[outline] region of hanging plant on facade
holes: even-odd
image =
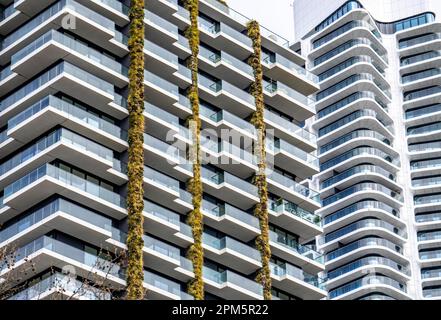
[[[256,279],[263,287],[263,295],[265,300],[271,300],[271,285],[270,266],[271,252],[269,244],[269,228],[268,209],[267,205],[268,201],[268,196],[266,174],[266,163],[265,132],[264,113],[265,109],[263,93],[263,71],[261,63],[261,39],[260,28],[258,22],[254,20],[248,23],[247,28],[248,35],[252,41],[254,51],[248,61],[250,65],[253,69],[255,80],[251,86],[250,91],[255,99],[256,110],[252,117],[251,122],[256,127],[257,139],[255,151],[257,160],[258,171],[254,178],[254,182],[258,190],[259,202],[255,207],[254,214],[259,220],[261,233],[256,239],[256,246],[261,255],[262,267],[259,271]]]
[[[191,25],[186,31],[186,36],[188,39],[191,52],[188,65],[191,71],[191,77],[192,83],[189,89],[188,94],[192,110],[192,115],[190,119],[190,130],[192,137],[192,145],[190,153],[190,160],[193,164],[193,177],[189,182],[189,190],[192,195],[192,200],[193,208],[188,217],[188,223],[192,230],[194,242],[190,247],[188,251],[188,256],[193,265],[194,279],[192,279],[188,285],[188,293],[192,295],[196,300],[204,300],[204,294],[203,271],[204,255],[202,246],[203,224],[203,218],[201,209],[202,201],[201,160],[201,144],[200,140],[201,122],[199,115],[198,76],[198,65],[199,43],[200,45],[198,24],[199,4],[199,0],[185,0],[185,6],[190,14]]]
[[[130,35],[128,43],[130,59],[129,76],[129,88],[128,103],[129,119],[128,142],[129,146],[128,153],[128,188],[127,195],[128,229],[127,243],[128,251],[127,282],[127,299],[132,300],[140,300],[144,298],[143,277],[143,214],[142,215],[144,205],[143,198],[143,183],[144,153],[143,149],[144,119],[143,113],[144,109],[144,55],[143,51],[144,47],[144,0],[131,0],[129,16],[130,20]]]

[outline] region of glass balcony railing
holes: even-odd
[[[92,272],[96,272],[99,271],[106,275],[110,275],[121,279],[125,278],[123,269],[118,265],[108,260],[89,253],[60,241],[46,236],[43,236],[16,250],[14,257],[16,263],[26,258],[30,255],[44,249],[51,251],[65,257],[76,261],[87,266],[93,268]],[[8,260],[0,262],[0,268],[3,270],[10,267]]]
[[[202,203],[203,211],[209,214],[219,217],[230,217],[246,224],[257,229],[260,228],[258,219],[251,214],[245,212],[226,203],[224,204],[215,204],[205,200]]]
[[[368,91],[364,91],[362,92],[357,92],[350,95],[335,103],[334,103],[319,111],[318,111],[317,115],[318,119],[322,118],[341,109],[358,100],[364,99],[368,99],[375,100],[383,109],[387,110],[387,105],[383,103],[380,99],[377,98],[373,92]]]
[[[432,33],[434,34],[426,34],[415,38],[400,40],[398,45],[399,49],[403,49],[418,45],[424,43],[436,40],[440,38],[439,34]]]
[[[320,167],[319,166],[319,160],[317,157],[310,153],[306,152],[292,144],[289,143],[281,139],[276,139],[274,143],[274,153],[284,152],[289,154],[295,157],[300,159],[310,165],[316,168]],[[271,146],[268,146],[271,151]]]
[[[48,107],[52,107],[60,111],[65,113],[70,117],[80,120],[101,130],[123,140],[127,140],[127,132],[116,125],[92,113],[87,112],[86,110],[54,96],[47,96],[12,118],[8,122],[8,129],[10,130],[41,111]]]
[[[386,295],[380,294],[371,294],[371,295],[358,299],[359,300],[373,300],[377,301],[388,300],[397,300],[393,298]]]
[[[315,103],[314,99],[304,95],[295,90],[296,89],[291,88],[284,84],[279,81],[275,81],[273,80],[269,81],[263,80],[263,89],[270,94],[283,94],[297,101],[298,101],[308,107]]]
[[[408,146],[409,150],[409,152],[424,152],[433,151],[441,149],[441,141],[435,141],[433,142],[428,142],[424,143],[412,144]]]
[[[0,82],[4,80],[8,77],[12,75],[12,73],[11,66],[9,65],[5,67],[0,71]]]
[[[27,229],[30,228],[39,222],[49,217],[58,212],[66,213],[71,216],[92,224],[97,227],[110,231],[112,224],[112,220],[99,215],[91,211],[64,199],[58,198],[43,206],[30,212],[22,219],[0,231],[0,243],[1,243],[13,237]]]
[[[429,51],[431,52],[427,52],[420,54],[408,57],[401,59],[401,67],[406,66],[418,63],[423,61],[428,60],[441,56],[441,53],[438,51]]]
[[[370,56],[366,56],[362,55],[364,56],[356,56],[352,57],[337,65],[327,70],[319,75],[318,77],[320,81],[323,81],[339,73],[344,70],[345,70],[353,65],[360,63],[367,63],[373,65],[377,70],[380,73],[384,76],[385,75],[385,71],[375,63],[375,62]]]
[[[144,134],[144,145],[151,147],[168,156],[173,158],[174,160],[179,162],[183,157],[185,155],[184,151],[173,145],[167,143],[150,135],[146,134]]]
[[[252,67],[246,63],[223,51],[215,52],[203,46],[200,46],[200,50],[199,52],[200,56],[214,63],[217,63],[222,61],[245,73],[245,74],[250,75],[253,73]]]
[[[426,298],[440,297],[441,295],[441,288],[428,288],[430,289],[424,288],[423,291],[423,296]]]
[[[431,77],[437,76],[437,75],[441,74],[441,69],[428,69],[430,70],[425,70],[420,72],[402,76],[402,83],[405,84],[416,81]]]
[[[398,193],[380,184],[376,183],[367,182],[363,182],[357,184],[337,193],[322,200],[324,206],[330,205],[355,193],[363,191],[377,191],[382,193],[400,202],[404,201],[403,200],[403,196]]]
[[[149,103],[145,101],[144,102],[144,113],[147,117],[152,116],[156,118],[158,118],[166,122],[167,123],[177,127],[179,126],[179,117],[176,116],[168,112],[161,108]]]
[[[181,225],[180,224],[180,219],[178,214],[170,210],[146,200],[144,200],[144,212],[148,213],[162,220],[177,226]]]
[[[351,132],[340,137],[320,147],[319,150],[320,154],[323,154],[345,143],[353,140],[359,138],[372,138],[380,141],[390,146],[391,145],[390,140],[383,135],[375,131],[371,130],[364,129],[360,129]]]
[[[416,215],[415,217],[417,223],[424,223],[428,222],[441,221],[441,212],[436,212],[432,213]]]
[[[25,149],[8,160],[0,164],[0,176],[1,176],[19,166],[23,163],[41,153],[57,142],[62,142],[94,154],[97,157],[111,161],[113,160],[113,151],[102,146],[94,142],[63,128],[61,128],[54,131],[48,135],[40,139],[36,143]]]
[[[314,144],[315,144],[317,140],[317,136],[314,134],[294,123],[269,110],[265,109],[264,118],[268,121],[272,122],[278,125],[293,134]]]
[[[270,68],[275,64],[279,64],[295,73],[296,74],[306,78],[307,79],[315,83],[318,83],[319,81],[318,77],[295,63],[279,54],[275,54],[271,56],[269,54],[268,56],[262,59],[262,63],[266,65]]]
[[[413,100],[422,98],[433,95],[438,94],[441,92],[441,87],[437,86],[432,86],[432,87],[416,90],[418,91],[406,92],[404,94],[404,101],[407,102]]]
[[[178,66],[179,62],[178,61],[178,56],[158,45],[146,39],[144,41],[144,50],[148,51],[160,57],[161,58],[166,60],[176,66]]]
[[[421,275],[422,279],[439,278],[441,278],[441,269],[439,268],[434,269],[423,270],[421,271]]]
[[[368,29],[372,32],[377,29],[369,23],[366,21],[354,20],[350,22],[329,33],[317,40],[313,41],[313,48],[316,49],[325,44],[354,28],[362,27]]]
[[[216,93],[217,93],[223,90],[246,102],[247,103],[254,105],[254,97],[244,90],[234,86],[225,81],[221,80],[217,80],[211,79],[199,73],[198,81],[199,79],[199,85],[204,87]]]
[[[206,32],[214,34],[224,33],[226,35],[240,42],[248,47],[252,47],[252,42],[250,38],[244,34],[233,28],[224,23],[214,22],[209,21],[204,19],[199,19],[199,25],[200,29]]]
[[[441,203],[441,195],[439,194],[433,194],[435,195],[421,196],[415,196],[414,199],[414,204],[416,205],[435,204]]]
[[[202,242],[207,245],[215,249],[220,250],[227,249],[238,253],[260,262],[261,260],[260,252],[257,250],[247,245],[228,237],[217,238],[207,233],[204,233]]]
[[[19,28],[3,39],[1,46],[3,50],[11,45],[15,42],[22,38],[27,34],[33,30],[37,29],[40,25],[48,21],[55,16],[64,9],[68,9],[80,15],[85,17],[94,22],[111,31],[115,31],[115,26],[114,22],[78,3],[73,0],[61,0],[56,3]]]
[[[409,269],[401,265],[390,259],[378,256],[369,256],[355,261],[333,270],[327,273],[327,279],[333,279],[341,276],[362,267],[372,265],[381,265],[389,267],[404,274],[409,275]]]
[[[74,188],[76,188],[86,192],[103,200],[125,209],[126,203],[125,199],[118,194],[96,184],[74,175],[68,172],[49,164],[46,164],[24,176],[15,182],[7,186],[4,191],[4,198],[6,198],[21,190],[46,175]]]
[[[177,37],[178,35],[178,26],[159,16],[150,11],[144,10],[144,21],[148,22],[149,23],[154,24],[167,31],[173,34]]]
[[[66,293],[70,294],[74,298],[78,298],[90,300],[111,300],[111,294],[93,287],[88,287],[85,283],[74,278],[57,272],[58,273],[53,274],[37,283],[26,288],[8,298],[8,300],[34,300],[44,296],[45,292]]]
[[[61,62],[61,63],[49,70],[39,76],[27,84],[0,101],[0,112],[6,109],[32,93],[50,81],[64,73],[66,73],[72,76],[80,79],[88,84],[92,87],[94,87],[113,95],[114,93],[114,89],[113,85],[67,62]]]
[[[438,176],[434,177],[425,178],[413,179],[412,182],[412,186],[415,187],[426,187],[438,185],[441,185],[441,176]]]
[[[379,55],[381,59],[388,63],[387,54],[382,53],[378,47],[374,43],[368,39],[364,38],[358,38],[354,39],[348,41],[326,53],[314,59],[314,66],[317,66],[346,51],[351,48],[361,46],[363,45],[371,47],[371,49]]]
[[[376,209],[384,211],[396,217],[399,217],[399,212],[395,209],[390,206],[378,201],[372,200],[364,200],[366,201],[361,201],[346,207],[331,214],[325,217],[324,218],[324,225],[329,224],[353,213],[360,210],[365,210]]]
[[[11,58],[11,65],[13,65],[21,60],[25,57],[34,52],[48,42],[53,41],[62,45],[97,63],[127,77],[128,75],[128,68],[124,66],[120,63],[106,55],[92,48],[87,45],[72,38],[55,30],[51,30],[13,55]]]
[[[378,174],[383,176],[390,180],[395,181],[395,176],[391,173],[384,169],[378,166],[372,165],[360,165],[351,168],[323,181],[321,184],[321,188],[324,189],[329,187],[354,175],[363,173],[366,174],[370,173],[374,174]]]
[[[145,178],[154,182],[166,188],[179,193],[180,187],[179,181],[162,173],[151,168],[150,167],[144,166],[144,178]]]
[[[326,126],[319,129],[319,137],[326,135],[350,123],[355,121],[360,118],[367,117],[375,118],[385,127],[389,130],[393,132],[393,127],[385,125],[376,111],[369,109],[365,109],[361,110],[358,110]]]
[[[320,216],[314,214],[308,211],[289,201],[282,199],[276,201],[269,199],[269,206],[270,210],[277,212],[287,212],[316,225],[320,227],[322,226]]]
[[[117,11],[126,15],[130,14],[129,13],[129,7],[117,0],[100,0],[98,1],[105,5],[106,5]]]
[[[434,249],[436,250],[424,251],[420,251],[419,254],[421,260],[439,259],[441,259],[441,250],[439,249]]]
[[[363,247],[374,246],[378,246],[387,248],[391,250],[400,254],[404,253],[403,252],[403,248],[399,246],[388,240],[380,238],[368,237],[370,238],[365,238],[356,241],[337,249],[330,252],[326,254],[326,261],[330,261],[338,258],[348,253]]]
[[[277,183],[282,185],[287,188],[290,189],[296,193],[298,193],[302,196],[312,200],[313,201],[319,204],[320,204],[320,194],[317,192],[311,189],[300,184],[294,180],[279,173],[275,171],[273,171],[267,174],[267,178]]]
[[[307,273],[301,269],[292,265],[285,263],[276,265],[276,264],[270,262],[270,270],[273,275],[281,277],[286,276],[290,276],[305,282],[318,288],[322,290],[326,290],[325,281],[317,276],[311,275]]]
[[[181,300],[193,300],[194,298],[186,293],[182,291],[181,285],[177,282],[172,281],[151,272],[144,270],[144,283],[149,285],[180,297]]]
[[[430,231],[426,232],[422,232],[418,233],[418,241],[426,241],[437,240],[441,240],[441,231]]]
[[[441,103],[437,104],[435,104],[416,109],[414,109],[406,111],[405,115],[406,119],[411,119],[422,116],[430,115],[441,111]]]
[[[8,139],[7,131],[9,130],[6,129],[0,132],[0,144],[1,144]]]
[[[344,285],[338,288],[329,291],[329,298],[332,299],[342,295],[366,286],[373,285],[383,285],[392,287],[406,293],[407,289],[406,285],[388,277],[383,276],[379,275],[370,275]]]
[[[294,252],[319,263],[324,263],[324,256],[320,253],[310,246],[300,244],[292,240],[288,240],[284,235],[277,233],[273,231],[270,231],[269,236],[270,240]]]
[[[351,150],[335,157],[325,162],[321,163],[320,170],[322,171],[326,170],[347,160],[356,156],[369,155],[380,157],[386,161],[398,166],[400,165],[399,159],[394,159],[388,154],[376,148],[366,147],[359,147]]]
[[[12,3],[3,9],[1,10],[0,17],[0,21],[6,20],[8,18],[12,15],[18,11],[15,9],[14,2],[12,2]]]
[[[407,135],[414,135],[430,133],[432,132],[441,130],[441,123],[438,122],[429,124],[423,126],[415,127],[408,128],[407,133]]]
[[[180,95],[179,94],[179,91],[178,86],[164,79],[149,71],[145,70],[144,71],[144,77],[145,77],[144,81],[152,83],[152,84],[160,87],[166,91],[176,96]]]
[[[346,235],[359,229],[372,228],[379,228],[384,229],[396,234],[401,237],[407,237],[405,230],[401,230],[393,225],[387,222],[377,219],[364,219],[348,225],[331,233],[325,234],[323,238],[321,238],[321,244],[329,243],[337,239]]]

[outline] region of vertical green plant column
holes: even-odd
[[[143,277],[143,213],[143,183],[144,153],[143,148],[144,118],[143,114],[144,108],[144,55],[143,51],[144,45],[144,0],[131,0],[130,13],[129,12],[130,24],[130,35],[128,43],[130,54],[128,107],[129,117],[128,144],[129,144],[128,155],[128,191],[127,195],[128,229],[127,243],[128,251],[127,286],[127,299],[132,300],[140,300],[144,298]]]
[[[201,121],[199,115],[198,76],[198,58],[200,41],[199,36],[198,22],[199,4],[199,0],[186,0],[185,5],[190,14],[191,25],[186,31],[186,36],[188,39],[190,48],[192,53],[189,59],[189,67],[191,71],[192,84],[189,89],[188,97],[192,108],[192,115],[190,119],[190,127],[192,135],[192,145],[190,155],[190,159],[193,163],[193,177],[189,182],[189,189],[192,194],[193,209],[190,213],[187,221],[191,228],[194,242],[190,247],[188,251],[188,256],[193,265],[194,277],[188,285],[188,293],[192,295],[196,300],[204,300],[204,287],[202,271],[203,271],[204,255],[202,246],[203,224],[203,218],[201,209],[202,199],[201,162],[201,152],[200,141]]]
[[[263,287],[263,295],[265,300],[272,300],[271,287],[270,266],[271,252],[269,244],[269,231],[268,210],[267,206],[268,200],[268,196],[266,174],[266,163],[265,132],[264,113],[265,109],[263,93],[263,71],[261,63],[261,39],[260,28],[258,22],[253,20],[248,23],[247,28],[247,32],[253,44],[253,53],[248,61],[250,65],[253,69],[255,80],[251,86],[251,93],[255,99],[256,111],[253,115],[251,122],[255,127],[257,132],[256,154],[258,162],[258,171],[255,176],[254,182],[258,190],[259,202],[256,206],[254,212],[255,216],[259,219],[261,233],[256,239],[256,245],[261,254],[262,266],[258,274],[256,279]]]

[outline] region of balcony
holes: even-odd
[[[221,204],[215,204],[205,200],[202,201],[202,209],[204,216],[204,223],[225,233],[229,234],[242,241],[247,242],[252,241],[260,232],[259,220],[251,214],[232,206],[227,203]]]
[[[74,175],[49,164],[46,164],[31,172],[5,188],[3,204],[18,210],[24,210],[54,194],[59,194],[89,207],[98,211],[104,212],[115,218],[121,219],[126,217],[125,203],[125,199],[118,194],[91,182]]]
[[[222,49],[228,50],[230,54],[241,60],[245,60],[249,55],[253,53],[252,46],[252,42],[250,38],[244,34],[222,22],[221,23],[213,22],[203,19],[199,19],[200,36],[202,41],[218,49],[218,50]]]
[[[129,14],[129,7],[122,3],[117,0],[100,0],[91,2],[86,0],[76,0],[79,2],[95,11],[113,21],[118,25],[122,27],[128,24],[129,20],[128,16]]]
[[[303,239],[307,240],[322,233],[323,231],[320,217],[300,207],[293,203],[283,199],[277,201],[269,200],[269,218],[270,222],[286,229],[298,235]]]
[[[400,207],[403,201],[403,197],[400,193],[390,189],[386,187],[381,184],[368,182],[361,182],[343,190],[338,192],[337,193],[322,200],[323,207],[331,206],[335,211],[337,205],[338,208],[347,203],[345,203],[342,201],[350,196],[350,201],[354,202],[365,199],[367,197],[373,197],[391,206]],[[331,210],[329,207],[325,209]]]
[[[245,118],[255,110],[255,104],[254,97],[246,91],[234,86],[226,81],[211,79],[199,73],[199,90],[201,99],[216,105],[222,105],[222,108],[231,113],[235,114],[241,118]]]
[[[321,182],[321,189],[325,190],[331,187],[337,187],[340,189],[345,188],[352,184],[366,180],[367,176],[372,176],[372,181],[381,183],[390,188],[399,188],[399,185],[395,183],[396,179],[395,175],[394,175],[381,167],[373,165],[358,165],[335,175]],[[322,196],[326,196],[327,192],[325,195],[322,191]]]
[[[63,300],[63,296],[65,299],[82,300],[111,300],[111,294],[103,291],[92,286],[85,286],[84,282],[57,272],[35,284],[28,287],[9,297],[8,300]]]
[[[287,292],[290,292],[303,299],[308,300],[315,300],[325,298],[327,295],[324,280],[316,276],[311,275],[305,272],[301,269],[286,263],[279,265],[271,263],[270,266],[273,284],[278,288]]]
[[[44,34],[55,26],[61,27],[66,16],[70,14],[75,17],[76,23],[76,28],[72,31],[80,36],[87,39],[96,44],[111,51],[115,47],[110,42],[115,36],[115,26],[114,22],[72,0],[63,0],[54,4],[44,11],[3,39],[0,62],[5,63],[12,55],[32,41]],[[27,0],[22,0],[22,4],[29,4],[34,2]],[[35,7],[40,10],[42,6],[39,5]]]
[[[372,269],[381,270],[386,276],[393,277],[399,277],[401,281],[405,282],[409,279],[410,273],[410,269],[388,258],[377,256],[371,256],[362,258],[333,270],[328,272],[327,273],[328,285],[331,281],[335,288],[335,285],[343,282],[347,282],[356,277],[359,276],[359,270],[362,274],[364,269]]]
[[[396,244],[388,240],[374,237],[370,237],[358,240],[339,248],[327,253],[325,257],[326,261],[326,267],[329,271],[339,266],[346,264],[358,258],[362,258],[368,255],[377,255],[381,254],[384,258],[389,258],[403,265],[410,263],[403,255],[403,248]]]
[[[435,176],[431,177],[417,178],[412,180],[412,187],[414,190],[414,194],[417,195],[428,193],[432,194],[435,192],[441,192],[441,176]],[[423,190],[426,189],[428,190]]]
[[[274,155],[274,161],[282,168],[302,179],[307,178],[319,172],[319,159],[313,154],[306,152],[302,149],[279,138],[276,138],[272,146],[271,140],[267,139],[267,153]]]
[[[432,242],[436,242],[441,241],[441,232],[439,231],[425,231],[427,232],[422,232],[418,233],[418,241],[421,242],[427,242],[425,241]]]
[[[99,279],[104,278],[110,287],[122,289],[125,285],[123,269],[118,265],[104,258],[94,255],[50,237],[43,236],[17,249],[14,256],[15,264],[11,267],[4,263],[3,261],[1,271],[2,276],[8,273],[13,278],[21,274],[20,279],[24,281],[36,274],[53,267],[61,269],[68,265],[74,266],[77,275],[87,279],[93,276]],[[25,272],[30,268],[29,263],[34,266],[33,272]]]
[[[4,124],[7,118],[12,117],[21,112],[30,105],[38,101],[44,97],[57,91],[68,92],[77,99],[88,105],[92,105],[96,108],[115,117],[120,118],[127,116],[127,109],[114,105],[115,93],[114,95],[113,85],[89,73],[66,62],[62,62],[12,93],[0,102],[0,115],[3,121],[0,125]]]
[[[366,147],[357,147],[321,163],[320,167],[321,175],[326,171],[327,172],[332,168],[336,170],[343,171],[348,169],[359,163],[368,161],[374,165],[378,165],[387,168],[387,170],[393,173],[397,172],[399,169],[400,162],[399,158],[392,158],[392,156],[385,152],[381,150],[376,148]]]
[[[66,128],[83,135],[89,137],[103,145],[113,149],[119,152],[126,150],[127,146],[127,132],[123,130],[118,126],[104,119],[62,99],[50,95],[45,97],[10,119],[9,119],[7,132],[9,136],[25,144],[51,129],[61,124]]]
[[[336,289],[329,291],[329,298],[338,300],[347,299],[353,299],[368,293],[375,291],[379,291],[395,298],[400,299],[409,300],[410,298],[407,294],[407,289],[406,285],[388,277],[383,276],[379,275],[369,275],[342,286]]]
[[[213,51],[201,45],[199,53],[199,62],[202,67],[213,76],[224,79],[228,82],[240,88],[248,87],[254,80],[252,67],[244,61],[240,60],[224,51]]]
[[[318,77],[292,61],[279,54],[275,54],[273,55],[268,55],[262,59],[262,66],[263,66],[265,75],[270,78],[279,80],[284,83],[291,83],[296,82],[296,89],[306,95],[312,94],[319,89],[318,84]]]
[[[400,40],[399,43],[398,48],[403,52],[402,55],[403,55],[408,51],[414,47],[418,46],[422,44],[426,44],[431,43],[439,39],[441,35],[434,33],[429,33],[431,34],[426,34],[418,37],[406,40]]]
[[[429,289],[423,289],[423,294],[424,298],[429,299],[439,299],[441,296],[441,288],[433,288]]]
[[[56,159],[62,160],[84,169],[102,176],[112,181],[112,175],[107,172],[113,167],[113,151],[66,129],[62,128],[51,132],[47,135],[17,154],[0,164],[0,189],[16,180],[25,173],[35,169],[47,162]]]
[[[178,70],[178,56],[164,48],[150,41],[145,39],[144,44],[145,67],[155,74],[156,74],[168,80],[174,79],[175,78],[171,75]]]
[[[154,40],[159,42],[157,43],[163,47],[169,47],[173,45],[178,39],[178,27],[174,24],[150,11],[144,10],[145,36],[149,40]]]
[[[414,73],[403,75],[401,79],[401,82],[405,90],[413,90],[428,86],[429,85],[433,85],[439,82],[439,76],[441,73],[441,69],[432,68],[422,71]]]
[[[111,219],[104,217],[71,202],[61,198],[57,198],[44,206],[29,212],[26,217],[7,227],[0,231],[0,243],[2,248],[5,245],[9,246],[13,245],[19,247],[37,238],[45,235],[48,229],[55,229],[93,244],[99,246],[111,236],[111,229],[112,223]]]
[[[382,202],[371,200],[364,200],[343,208],[328,215],[323,218],[324,227],[327,232],[343,227],[349,223],[354,222],[358,219],[371,217],[374,216],[380,219],[401,227],[405,227],[404,223],[400,219],[399,210],[396,209]]]
[[[316,148],[317,138],[315,134],[303,128],[295,123],[288,120],[282,117],[276,113],[267,109],[266,108],[264,115],[264,119],[268,129],[273,129],[275,136],[280,137],[280,138],[297,146],[306,152],[313,152]]]
[[[342,245],[353,242],[354,241],[365,236],[372,236],[372,235],[386,239],[394,242],[403,244],[406,242],[407,234],[406,230],[401,229],[387,222],[377,219],[372,219],[368,218],[366,219],[357,221],[332,232],[325,233],[323,237],[320,239],[319,243],[322,249],[330,250]]]
[[[63,60],[73,64],[108,82],[115,84],[119,88],[125,87],[128,83],[128,68],[124,66],[120,63],[99,51],[94,49],[89,46],[55,30],[51,30],[46,33],[25,47],[14,54],[11,58],[11,70],[27,78],[31,77],[60,60]]]
[[[435,116],[440,110],[441,112],[441,104],[437,103],[438,104],[434,104],[419,108],[406,111],[406,120],[409,122],[413,120],[417,121],[418,118],[428,117],[431,116]]]
[[[272,172],[267,173],[267,177],[270,191],[276,193],[290,201],[303,207],[307,210],[312,211],[316,210],[321,207],[320,195],[319,193],[304,186],[294,180],[279,173],[275,171],[270,171]]]
[[[307,272],[312,274],[316,274],[319,272],[324,270],[324,256],[320,253],[310,246],[303,245],[291,240],[286,239],[284,236],[277,233],[273,231],[270,231],[269,236],[270,240],[271,250],[274,254],[291,263],[300,267]]]
[[[164,105],[168,105],[176,103],[179,99],[179,90],[178,86],[164,79],[149,71],[145,70],[144,73],[144,79],[145,95],[149,102],[155,105],[160,107]]]
[[[403,96],[404,102],[403,106],[405,110],[420,106],[421,105],[425,105],[434,103],[438,103],[439,94],[441,93],[441,86],[432,86],[427,88],[421,89],[415,91],[405,92]]]
[[[306,96],[278,81],[273,80],[269,81],[263,80],[263,90],[265,95],[265,99],[270,105],[275,106],[284,113],[293,117],[299,121],[303,121],[315,115],[315,109],[313,108],[314,100]]]

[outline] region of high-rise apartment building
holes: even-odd
[[[295,0],[294,4],[295,30],[303,54],[308,57],[308,69],[319,77],[320,90],[316,96],[316,119],[311,125],[317,133],[320,173],[313,179],[321,193],[323,207],[318,211],[323,219],[324,234],[319,237],[319,248],[325,252],[325,265],[329,299],[439,299],[441,295],[441,144],[440,22],[441,2],[434,0],[391,0],[377,1],[369,0],[349,1]]]
[[[115,261],[124,250],[127,230],[126,188],[128,112],[127,108],[129,52],[127,47],[129,1],[107,0],[0,0],[2,7],[0,21],[0,224],[0,247],[11,250],[14,262],[1,264],[0,279],[10,290],[5,299],[50,299],[60,288],[63,295],[81,299],[108,299],[122,296],[126,284],[124,267]],[[252,212],[259,199],[252,179],[257,169],[252,147],[258,135],[249,119],[257,107],[249,89],[255,77],[247,60],[253,52],[252,43],[246,34],[247,18],[214,0],[200,0],[199,96],[203,129],[203,151],[212,159],[202,167],[204,231],[203,242],[205,257],[203,273],[206,299],[262,299],[262,286],[254,280],[262,261],[254,241],[260,233],[259,222]],[[144,187],[144,286],[147,290],[146,299],[192,299],[186,292],[187,283],[193,278],[192,264],[185,256],[193,240],[186,218],[192,207],[191,195],[186,187],[193,174],[185,152],[191,142],[187,119],[192,114],[186,91],[191,83],[190,72],[186,65],[190,52],[184,32],[190,23],[188,12],[178,0],[148,0],[145,12],[145,86]],[[304,122],[315,115],[313,100],[309,96],[319,90],[317,77],[305,70],[305,59],[290,48],[286,40],[262,27],[262,63],[264,71],[265,124],[275,134],[267,148],[275,166],[268,174],[272,293],[275,299],[321,299],[327,296],[321,276],[324,269],[323,255],[316,249],[315,238],[323,232],[320,219],[314,212],[321,207],[319,196],[310,186],[312,176],[319,173],[318,158],[314,156],[316,137],[304,127]],[[384,221],[403,230],[404,221],[385,212]],[[372,101],[373,110],[391,122],[386,112]],[[379,122],[373,121],[392,142],[392,133]],[[378,88],[379,98],[387,105],[389,97]],[[397,189],[395,181],[386,180],[384,188]],[[406,241],[399,235],[388,232],[390,240]],[[398,166],[391,162],[385,168],[398,172]],[[399,206],[397,199],[388,199],[389,206]],[[391,269],[390,273],[401,275],[403,284],[407,276]],[[387,63],[380,57],[376,58],[383,69]],[[407,259],[397,253],[402,264],[406,265]],[[237,144],[231,140],[232,136],[242,137]],[[72,274],[67,278],[62,272],[67,270]],[[388,82],[380,77],[383,88]],[[387,152],[391,147],[380,145]],[[329,252],[334,244],[324,248]]]

